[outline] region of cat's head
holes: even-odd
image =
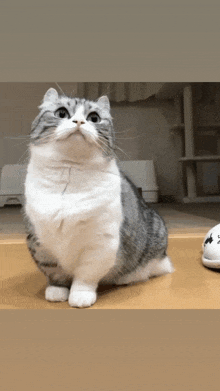
[[[110,112],[110,104],[107,96],[103,96],[96,101],[92,101],[84,99],[72,98],[58,94],[54,88],[50,88],[44,96],[42,104],[39,106],[40,112],[33,122],[31,130],[31,144],[38,145],[54,142],[58,143],[62,142],[74,143],[74,139],[81,138],[82,143],[89,144],[101,149],[108,157],[113,152],[114,146],[114,135],[112,122],[112,118]]]

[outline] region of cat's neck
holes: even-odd
[[[87,172],[104,171],[108,172],[111,171],[113,166],[115,166],[115,160],[104,156],[101,150],[97,148],[91,148],[83,153],[77,152],[79,153],[62,153],[62,151],[57,151],[53,145],[45,144],[40,146],[30,145],[30,163],[32,170],[36,173],[41,176],[56,175],[61,171],[69,168],[72,172],[76,171]]]
[[[110,191],[116,186],[119,186],[120,180],[120,176],[115,159],[108,159],[102,155],[99,151],[93,154],[83,162],[68,158],[64,156],[54,154],[48,145],[42,148],[31,147],[31,156],[28,168],[28,179],[37,190],[41,189],[42,192],[51,194],[60,193],[65,189],[65,194],[69,193],[73,194],[84,193],[93,193],[97,187]]]

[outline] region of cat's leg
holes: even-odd
[[[78,275],[75,281],[74,279],[74,282],[71,287],[69,296],[68,301],[70,306],[72,307],[76,307],[80,308],[85,307],[89,307],[93,305],[96,302],[97,298],[97,292],[96,292],[98,284],[98,281],[92,282],[84,279],[79,276]]]
[[[99,281],[104,277],[115,264],[116,260],[116,256],[118,247],[118,240],[109,240],[93,249],[89,249],[83,253],[80,259],[79,265],[74,269],[74,279],[70,291],[69,300],[69,305],[73,307],[89,307],[95,303],[97,299],[97,292],[96,292]]]
[[[70,287],[72,282],[72,277],[66,274],[62,269],[56,262],[52,262],[49,258],[47,262],[42,262],[42,258],[36,262],[40,270],[43,272],[47,279],[48,284],[45,291],[45,300],[55,302],[67,301],[69,296]]]
[[[45,294],[45,299],[48,301],[59,302],[63,301],[67,301],[69,297],[70,288],[72,281],[72,277],[64,273],[64,272],[59,265],[53,270],[49,270],[49,266],[47,271],[45,271],[48,282],[48,286],[46,287]]]
[[[169,257],[166,255],[164,258],[160,259],[161,258],[157,258],[150,260],[149,259],[146,263],[139,266],[133,271],[130,273],[123,276],[118,279],[116,283],[117,285],[132,284],[137,282],[146,281],[150,278],[171,273],[175,272],[174,271],[174,268],[172,263]]]
[[[63,301],[67,301],[69,296],[69,289],[72,282],[72,278],[64,272],[55,259],[50,255],[46,251],[41,245],[34,234],[30,233],[27,237],[27,242],[28,248],[31,254],[33,259],[40,270],[45,275],[47,279],[48,285],[45,291],[45,299],[49,301],[58,302]]]
[[[61,287],[53,285],[48,285],[45,291],[45,298],[47,301],[56,302],[63,302],[68,300],[69,296],[69,289],[66,287]]]

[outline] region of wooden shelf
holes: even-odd
[[[192,202],[199,203],[212,203],[210,202],[216,203],[220,203],[220,196],[216,196],[206,195],[208,196],[200,197],[191,197],[193,198],[185,197],[183,198],[183,202],[186,203],[194,203]]]
[[[207,125],[200,124],[195,127],[199,128],[206,128],[210,129],[211,128],[220,129],[220,123],[216,123],[214,124],[205,124]]]
[[[196,126],[197,130],[199,128],[204,128],[208,130],[206,131],[213,129],[211,128],[215,129],[219,129],[220,131],[220,123],[216,123],[218,124],[214,124],[204,125],[200,124]],[[176,124],[171,127],[170,130],[174,131],[177,130],[177,131],[180,130],[185,130],[185,126],[182,122],[181,124]]]
[[[180,131],[183,139],[183,144],[184,149],[183,156],[179,160],[184,167],[186,182],[187,196],[183,198],[183,202],[220,202],[220,196],[210,196],[208,195],[203,197],[197,196],[197,167],[195,163],[200,162],[220,162],[220,156],[216,155],[202,156],[195,156],[196,149],[194,144],[196,140],[195,133],[196,131],[198,138],[202,135],[209,136],[217,136],[217,134],[220,129],[220,123],[202,124],[195,124],[193,107],[194,103],[194,83],[163,83],[160,87],[155,95],[159,99],[173,99],[175,104],[176,110],[178,115],[177,119],[177,123],[170,127],[171,132]]]
[[[179,160],[179,161],[184,162],[215,162],[220,161],[220,156],[210,155],[212,156],[201,156],[185,157],[181,157]]]

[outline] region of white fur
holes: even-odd
[[[129,284],[131,284],[137,282],[145,281],[152,277],[157,277],[155,276],[163,275],[174,272],[174,269],[169,257],[166,256],[164,259],[160,260],[155,259],[150,261],[145,266],[141,266],[139,267],[133,272],[119,279],[117,282],[118,285]]]
[[[67,301],[69,296],[69,289],[65,287],[51,286],[49,286],[46,288],[45,295],[46,300],[54,302]]]
[[[84,283],[80,281],[74,281],[71,288],[68,300],[70,306],[77,307],[89,307],[96,302],[97,297],[96,288],[96,283],[95,285],[93,284],[89,285]]]
[[[53,141],[49,143],[37,146],[31,146],[31,157],[25,184],[26,206],[26,212],[34,225],[36,234],[42,244],[58,261],[65,271],[74,276],[74,281],[69,298],[69,304],[77,307],[88,306],[94,303],[96,299],[96,290],[98,283],[109,271],[114,266],[119,243],[119,231],[122,220],[120,178],[117,166],[114,160],[108,160],[103,156],[102,151],[95,146],[89,146],[81,136],[73,134],[71,144],[69,140],[59,141]],[[55,300],[60,297],[66,299],[66,293],[53,289],[56,287],[49,287],[46,292],[46,299]],[[74,144],[74,154],[72,149]]]
[[[104,156],[103,151],[97,144],[98,136],[96,129],[84,116],[84,108],[80,106],[72,118],[64,119],[55,130],[49,142],[45,144],[31,145],[30,150],[31,156],[25,184],[26,213],[34,226],[35,232],[40,242],[45,250],[45,254],[51,254],[58,262],[65,272],[73,276],[73,282],[70,290],[64,287],[48,286],[45,292],[45,298],[50,301],[63,301],[68,300],[70,306],[79,307],[90,307],[96,300],[97,296],[96,291],[99,281],[107,279],[111,276],[111,270],[116,263],[116,257],[120,239],[120,228],[122,221],[121,188],[121,178],[116,162]],[[146,280],[152,276],[170,273],[174,270],[168,256],[162,260],[152,260],[144,267],[140,267],[134,272],[118,280],[118,284],[126,284]],[[47,99],[56,101],[58,95],[55,90],[51,89],[46,93],[42,107],[52,104]],[[99,102],[107,111],[109,102],[104,96]]]

